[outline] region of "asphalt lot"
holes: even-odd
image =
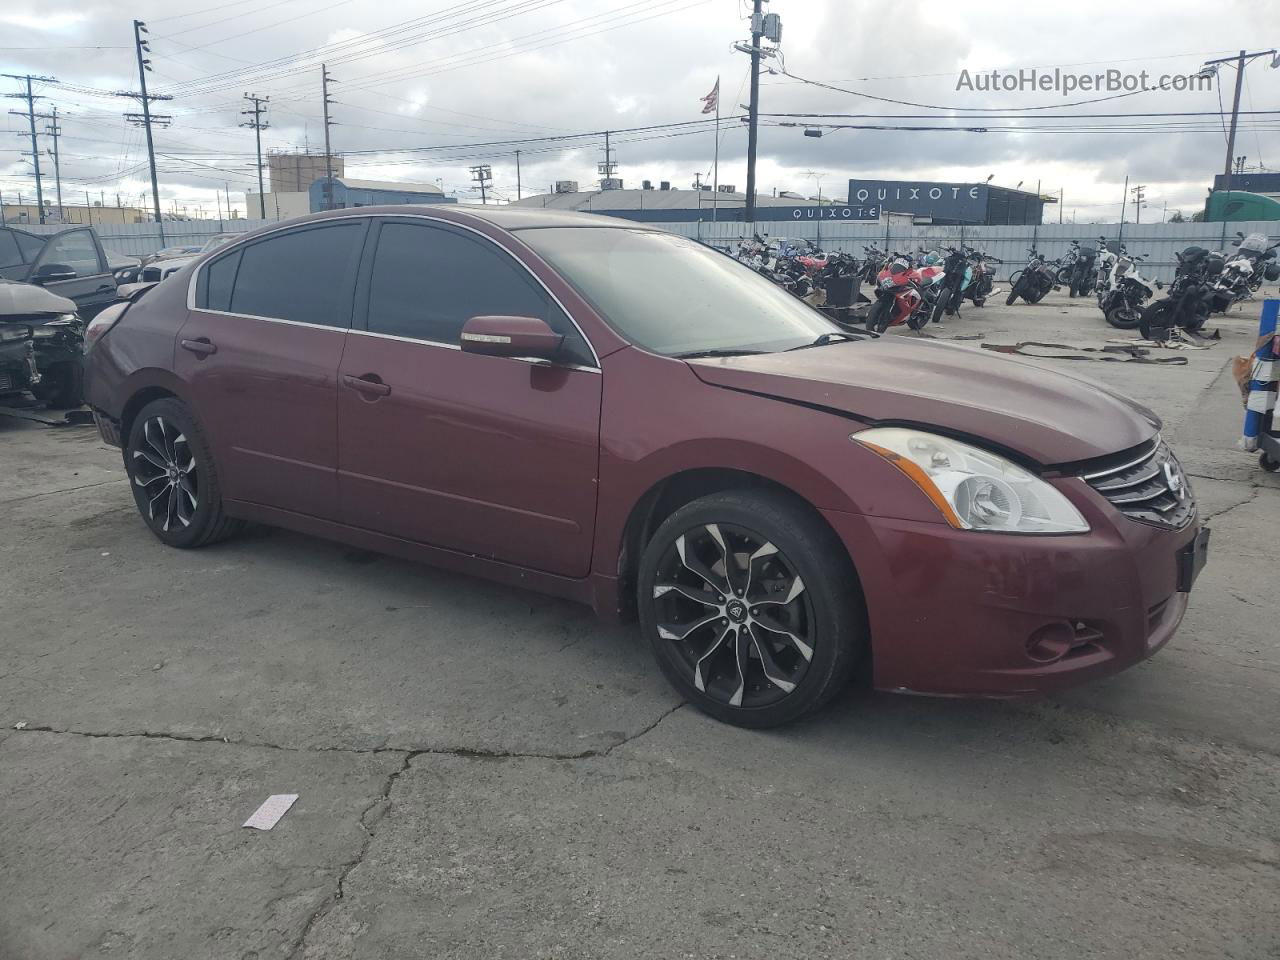
[[[1243,415],[1228,364],[1255,336],[1258,304],[1220,323],[1224,340],[1180,366],[1042,360],[1121,388],[1160,411],[1213,529],[1212,555],[1179,635],[1153,660],[1110,680],[1037,704],[946,701],[851,693],[816,719],[766,734],[725,727],[680,704],[652,664],[635,627],[601,626],[588,609],[275,530],[191,553],[163,548],[136,517],[118,457],[89,427],[46,428],[0,417],[0,560],[0,959],[103,957],[260,960],[275,958],[1046,958],[1117,957],[1262,958],[1280,956],[1280,525],[1280,481],[1234,448]],[[1038,306],[971,308],[936,335],[1100,345],[1113,335],[1094,305],[1055,294]],[[271,793],[299,793],[298,803],[270,833],[239,826]]]

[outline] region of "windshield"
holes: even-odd
[[[235,238],[235,234],[220,234],[213,237],[205,243],[200,252],[206,253],[221,247]]]
[[[656,353],[674,355],[714,352],[774,352],[813,342],[818,336],[840,332],[838,327],[824,316],[741,263],[685,237],[654,231],[604,227],[600,228],[540,228],[521,230],[518,236],[555,267],[625,339]]]

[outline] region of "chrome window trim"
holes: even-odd
[[[234,240],[218,248],[219,257],[242,245],[250,235],[255,240],[263,239],[277,232],[336,221],[355,219],[381,220],[414,219],[460,228],[474,234],[482,241],[495,246],[519,265],[554,302],[568,319],[590,350],[595,363],[593,367],[570,364],[562,365],[571,368],[600,370],[600,358],[592,342],[560,299],[526,263],[512,252],[482,232],[466,224],[443,218],[413,213],[384,214],[364,212],[340,215],[306,223],[286,223],[261,233],[246,234],[244,239]],[[201,308],[195,304],[195,293],[199,278],[209,265],[207,260],[192,272],[187,291],[187,309],[204,313],[254,319],[331,330],[344,330],[349,333],[369,335],[460,350],[460,346],[426,339],[403,337],[340,327]]]

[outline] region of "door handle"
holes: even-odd
[[[365,395],[378,397],[390,395],[392,386],[381,381],[376,374],[366,374],[359,377],[348,375],[343,375],[343,384]]]
[[[199,356],[205,356],[213,354],[217,352],[217,347],[207,338],[202,337],[194,339],[183,339],[179,342],[182,348]]]
[[[111,284],[101,284],[95,292],[102,292],[111,290],[115,289],[115,285]]]

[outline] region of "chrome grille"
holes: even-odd
[[[1186,473],[1166,443],[1159,441],[1142,456],[1117,466],[1083,475],[1083,479],[1125,515],[1137,521],[1173,528],[1184,527],[1196,515],[1196,504]]]

